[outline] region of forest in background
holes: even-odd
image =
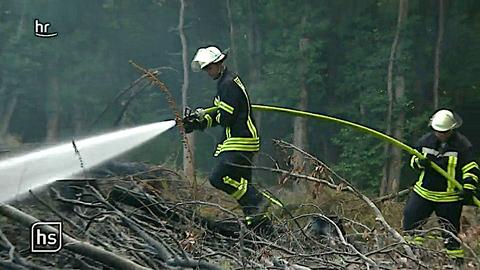
[[[145,83],[137,85],[98,121],[93,123],[119,92],[126,88],[141,75],[129,64],[129,60],[160,71],[159,78],[166,83],[180,106],[182,99],[181,88],[185,85],[182,58],[186,56],[188,65],[198,47],[213,44],[230,49],[227,65],[242,76],[254,103],[284,106],[340,117],[382,131],[410,144],[428,130],[428,118],[436,108],[447,107],[457,111],[464,119],[464,126],[460,130],[476,145],[480,145],[478,121],[480,95],[480,2],[473,0],[452,1],[444,0],[299,1],[249,0],[241,1],[221,0],[183,1],[163,0],[117,1],[4,0],[0,2],[0,134],[5,148],[14,148],[16,144],[45,144],[98,133],[107,130],[170,119],[174,116],[160,90]],[[267,155],[275,156],[272,138],[290,141],[328,163],[362,190],[382,194],[410,185],[414,180],[408,168],[406,155],[374,138],[340,126],[276,114],[256,113],[263,143],[259,163],[268,162]],[[168,162],[180,168],[182,161],[182,146],[178,132],[173,130],[127,156],[132,159],[163,163]],[[191,107],[210,106],[216,84],[204,74],[191,73],[189,69],[187,105]],[[195,136],[196,167],[202,175],[209,172],[213,159],[212,153],[219,130],[208,130]],[[51,22],[51,30],[59,33],[56,38],[44,39],[34,36],[34,19]],[[183,53],[180,35],[183,31],[186,43]],[[183,17],[183,27],[179,29],[179,17]]]

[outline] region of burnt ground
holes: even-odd
[[[463,218],[464,229],[460,236],[468,248],[464,265],[457,265],[444,254],[435,221],[429,222],[429,230],[424,232],[428,239],[423,247],[403,245],[394,232],[399,232],[403,203],[389,200],[383,201],[369,200],[382,211],[380,217],[364,198],[348,190],[348,186],[332,180],[327,181],[310,175],[303,178],[291,173],[289,181],[298,181],[294,189],[279,185],[271,188],[285,203],[285,207],[271,207],[272,230],[267,232],[256,229],[248,229],[243,225],[241,212],[233,200],[211,187],[204,178],[198,176],[196,189],[176,171],[164,167],[130,163],[119,167],[107,166],[89,174],[85,179],[76,181],[60,181],[45,190],[34,192],[12,206],[42,221],[63,221],[63,233],[83,243],[88,243],[98,249],[92,250],[75,242],[64,241],[64,246],[60,252],[53,254],[30,253],[30,233],[28,224],[13,217],[0,217],[2,236],[0,258],[0,269],[476,269],[478,265],[478,237],[480,230],[475,217],[475,209],[467,209]],[[109,251],[99,255],[98,250]]]

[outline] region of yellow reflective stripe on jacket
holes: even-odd
[[[234,110],[234,108],[230,105],[225,102],[220,100],[217,98],[215,98],[214,101],[214,105],[230,114],[233,114]]]
[[[227,138],[222,144],[218,144],[223,146],[220,147],[226,147],[245,146],[253,146],[258,147],[260,146],[260,142],[259,138],[252,138],[230,137],[232,138]]]
[[[217,114],[215,119],[218,124],[220,124],[220,120],[221,114],[219,113]]]
[[[225,132],[226,130],[226,136],[227,140],[229,138],[231,138],[231,128],[230,127],[226,127]]]
[[[250,116],[251,111],[250,108],[251,106],[249,98],[245,87],[241,81],[239,77],[236,77],[235,76],[234,81],[241,89],[244,94],[247,101],[248,113],[247,126],[252,135],[253,138],[258,137],[257,131],[255,126]]]
[[[478,176],[474,174],[470,173],[464,173],[462,179],[466,179],[466,178],[470,177],[476,181],[478,182]]]
[[[474,168],[480,169],[479,168],[478,164],[474,161],[471,162],[462,167],[462,169],[461,169],[463,173],[464,173]]]
[[[226,151],[239,151],[256,152],[260,150],[260,139],[258,138],[249,138],[237,137],[233,137],[225,140],[222,144],[218,144],[214,156],[218,156],[221,152]]]
[[[222,144],[220,148],[223,150],[229,148],[227,149],[231,149],[235,150],[236,148],[241,149],[239,148],[246,149],[251,149],[252,151],[259,148],[259,145],[257,144],[247,145],[249,144],[226,144],[228,145]]]
[[[243,176],[239,182],[233,179],[228,176],[224,176],[223,179],[224,183],[225,183],[232,186],[236,189],[237,189],[234,193],[230,194],[234,199],[238,200],[245,194],[247,190],[248,182]]]
[[[457,192],[447,192],[431,191],[424,188],[420,186],[417,181],[417,184],[414,185],[413,190],[420,196],[428,200],[438,202],[453,202],[461,200]]]
[[[217,146],[216,153],[218,154],[224,151],[247,151],[251,152],[255,151],[259,151],[260,148],[259,145],[244,145],[240,144],[224,145],[220,144]]]
[[[464,184],[463,187],[463,189],[476,190],[476,187],[474,185],[470,184]]]
[[[217,153],[217,155],[223,152],[228,151],[235,151],[252,152],[257,152],[258,150],[258,148],[250,148],[246,147],[242,148],[240,147],[236,147],[234,148],[226,148],[218,149],[216,153]]]
[[[457,157],[453,156],[449,156],[448,158],[447,173],[452,176],[453,179],[455,179],[456,170],[457,162]],[[451,181],[447,181],[447,192],[453,192],[455,187],[452,183]]]
[[[250,116],[249,114],[247,122],[247,126],[249,130],[254,138],[258,137],[257,132],[257,131]]]
[[[233,114],[234,110],[234,108],[228,104],[222,101],[221,100],[219,104],[219,108],[220,108],[224,110],[230,114]]]
[[[416,183],[416,185],[422,186],[424,177],[425,175],[425,170],[422,170]]]
[[[213,121],[212,117],[208,114],[207,114],[203,117],[206,119],[207,123],[207,127],[212,127]]]
[[[245,137],[231,137],[223,142],[223,144],[234,143],[241,143],[252,144],[256,144],[260,141],[258,137],[257,138]]]
[[[245,87],[238,76],[234,78],[233,80],[244,92],[246,88]]]
[[[250,108],[251,106],[249,98],[245,88],[242,82],[241,82],[239,77],[235,77],[237,78],[234,78],[234,82],[239,86],[244,94],[247,101],[248,115],[249,117],[251,112]]]
[[[218,156],[221,152],[228,151],[242,151],[251,152],[255,152],[259,150],[259,148],[254,146],[234,146],[230,147],[224,147],[218,148],[216,152]]]

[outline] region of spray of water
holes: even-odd
[[[0,161],[0,202],[5,202],[13,200],[17,196],[25,193],[32,189],[44,186],[58,179],[70,177],[83,171],[80,165],[80,161],[71,142],[69,142],[34,152]],[[133,149],[173,127],[175,123],[174,119],[108,133],[75,141],[76,146],[83,162],[84,169],[90,169],[129,150]]]

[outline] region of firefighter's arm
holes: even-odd
[[[231,126],[235,120],[236,114],[237,113],[236,109],[238,108],[239,100],[243,96],[239,95],[240,91],[233,85],[231,85],[226,92],[225,90],[225,95],[220,96],[215,99],[214,103],[218,108],[218,112],[215,117],[215,121],[219,124],[224,127]]]
[[[465,162],[462,162],[461,166],[463,185],[463,189],[465,190],[469,190],[474,191],[477,189],[479,177],[480,173],[479,166],[475,161],[473,157],[473,150],[470,146],[466,151],[465,156]]]

